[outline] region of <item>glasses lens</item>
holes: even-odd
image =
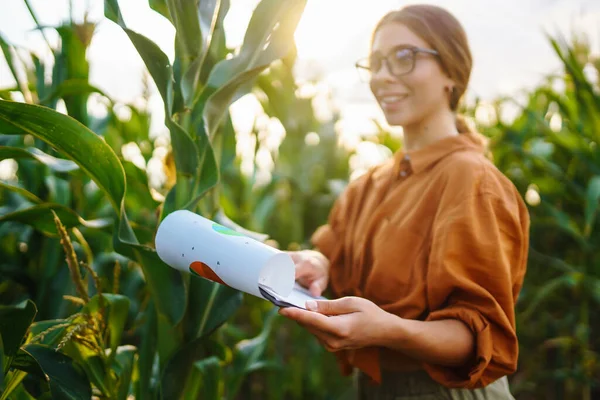
[[[411,71],[414,65],[414,53],[409,49],[401,49],[389,55],[388,60],[391,69],[391,73],[395,75],[401,75],[407,73]]]
[[[371,71],[376,72],[381,68],[382,64],[382,59],[381,55],[377,54],[372,54],[368,59],[369,64]]]

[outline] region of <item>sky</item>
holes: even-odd
[[[596,52],[600,47],[600,0],[438,0],[434,1],[390,0],[309,0],[295,35],[298,50],[297,75],[298,80],[318,76],[324,82],[312,90],[323,92],[341,112],[346,126],[358,131],[369,128],[370,118],[383,119],[365,83],[361,83],[353,66],[356,60],[368,54],[371,33],[378,20],[387,12],[411,3],[428,3],[443,6],[456,16],[465,28],[473,52],[474,65],[467,97],[491,100],[500,95],[513,95],[540,82],[545,74],[559,71],[559,63],[545,35],[561,33],[568,36],[574,30],[588,35]],[[124,102],[136,102],[142,91],[141,77],[144,66],[129,40],[118,26],[103,18],[103,2],[99,0],[72,0],[74,17],[81,21],[84,9],[90,10],[90,19],[99,22],[88,53],[91,68],[90,81],[114,99]],[[29,15],[22,0],[2,0],[0,8],[0,33],[11,43],[34,51],[40,55],[47,54],[46,46]],[[128,26],[153,40],[173,59],[174,30],[168,21],[148,7],[147,0],[120,0],[120,4]],[[232,0],[232,6],[225,22],[228,46],[240,45],[248,22],[257,0]],[[69,17],[69,0],[30,0],[43,25],[55,26]],[[249,99],[243,100],[233,108],[240,114],[238,120],[253,121],[249,116],[257,105]],[[4,62],[0,59],[0,88],[12,85],[12,77]],[[159,116],[155,130],[165,129],[160,125],[162,108],[160,97],[156,95],[151,98],[151,106]],[[51,30],[47,30],[50,41],[55,44],[58,36]]]

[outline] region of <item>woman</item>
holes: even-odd
[[[414,5],[388,14],[378,24],[374,33],[370,58],[356,65],[370,73],[370,86],[389,124],[403,126],[405,147],[388,162],[373,169],[351,183],[334,205],[327,225],[320,227],[310,240],[317,250],[290,252],[297,267],[297,280],[317,296],[329,287],[336,300],[307,302],[308,311],[289,308],[280,310],[281,314],[298,322],[315,335],[329,351],[335,352],[344,374],[357,370],[360,398],[409,398],[413,399],[480,398],[511,399],[506,376],[516,370],[518,354],[514,307],[525,274],[528,249],[529,216],[521,197],[513,185],[485,156],[486,151],[482,137],[471,131],[456,111],[469,79],[472,61],[466,35],[459,22],[444,9],[427,5]]]

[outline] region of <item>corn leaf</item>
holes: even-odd
[[[590,181],[588,185],[586,194],[585,203],[585,221],[584,236],[589,237],[591,233],[600,203],[600,176],[594,176]]]
[[[84,399],[90,399],[92,395],[91,387],[88,379],[85,373],[80,366],[73,361],[70,357],[49,347],[37,344],[28,344],[22,349],[34,359],[47,377],[53,399],[61,400]]]
[[[27,158],[35,159],[55,172],[70,172],[79,170],[79,166],[74,162],[70,160],[62,159],[52,156],[34,147],[30,147],[25,149],[16,147],[0,146],[0,160],[12,158],[12,159]]]
[[[100,137],[72,118],[44,107],[4,101],[0,101],[0,129],[4,126],[13,126],[46,142],[77,164],[106,194],[114,210],[119,216],[118,228],[113,232],[115,248],[127,256],[138,261],[142,267],[152,294],[157,300],[157,307],[170,323],[176,324],[181,320],[185,311],[185,291],[180,273],[162,263],[153,249],[140,245],[128,221],[124,205],[126,190],[126,179],[123,167],[115,153]]]

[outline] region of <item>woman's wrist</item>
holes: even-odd
[[[382,347],[391,348],[395,348],[397,349],[402,346],[402,343],[406,341],[409,335],[408,323],[406,323],[411,321],[399,317],[391,313],[385,312],[382,322],[376,330],[378,334],[376,338],[376,345]]]
[[[475,347],[474,335],[462,321],[454,319],[431,321],[425,321],[405,319],[386,312],[385,321],[381,326],[377,342],[379,346],[399,351],[417,360],[443,365],[454,366],[463,365],[472,358]]]

